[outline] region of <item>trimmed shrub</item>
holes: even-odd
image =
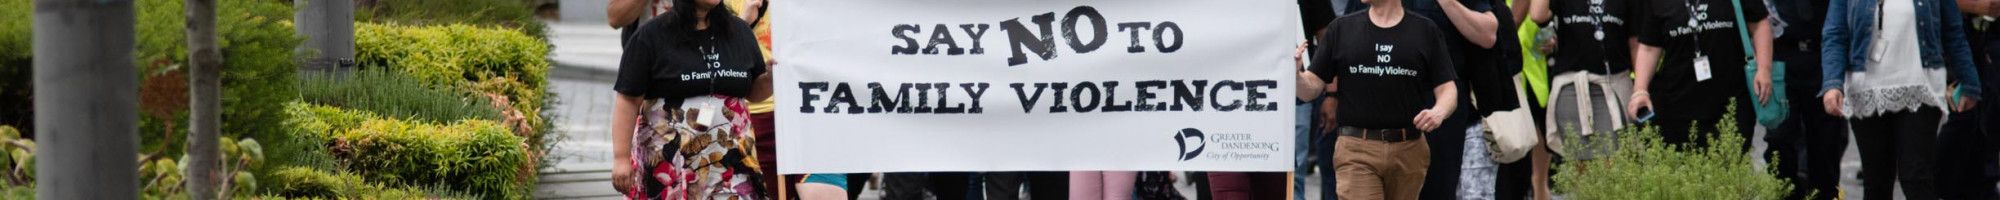
[[[369,67],[379,67],[402,72],[435,84],[454,86],[483,80],[481,76],[502,77],[513,77],[532,88],[544,88],[550,65],[546,58],[550,50],[545,42],[508,29],[485,26],[458,24],[423,26],[405,26],[390,24],[356,23],[357,64]]]
[[[535,6],[532,1],[516,0],[361,0],[355,16],[357,21],[370,22],[427,25],[470,24],[507,27],[537,38],[544,38],[547,27],[534,17]]]
[[[501,122],[516,134],[526,138],[532,151],[530,155],[539,161],[553,143],[552,134],[551,113],[542,113],[553,105],[547,89],[547,77],[551,66],[546,57],[550,51],[545,41],[505,28],[460,24],[417,26],[390,25],[367,23],[356,23],[357,63],[364,67],[403,73],[435,86],[454,87],[484,95],[499,95],[488,98],[508,108],[499,110]]]
[[[1708,138],[1708,147],[1689,147],[1664,144],[1656,128],[1644,127],[1618,131],[1618,141],[1606,141],[1599,143],[1618,142],[1620,149],[1594,160],[1576,160],[1558,165],[1560,172],[1555,175],[1558,192],[1575,199],[1782,199],[1790,189],[1789,185],[1777,179],[1772,171],[1759,169],[1753,165],[1754,160],[1739,148],[1746,140],[1734,132],[1739,128],[1729,123],[1719,123],[1720,138]],[[1733,121],[1733,114],[1724,114],[1722,121]],[[1572,148],[1582,144],[1571,143]]]
[[[269,184],[270,189],[268,195],[274,195],[286,197],[331,198],[340,197],[340,194],[349,193],[357,187],[367,186],[360,176],[346,173],[337,174],[316,169],[303,167],[286,167],[272,171],[270,175],[275,181]]]
[[[416,79],[398,73],[387,73],[376,70],[365,70],[349,74],[310,74],[302,76],[299,86],[303,102],[374,112],[398,119],[407,119],[433,123],[449,122],[464,119],[501,120],[500,115],[485,97],[477,97],[473,94],[445,87],[430,86]]]
[[[369,180],[400,186],[442,185],[447,189],[483,196],[511,199],[526,198],[535,178],[532,163],[527,156],[527,148],[520,137],[515,136],[497,123],[485,120],[462,120],[448,124],[433,124],[382,118],[374,113],[295,103],[287,109],[298,118],[288,122],[309,137],[325,137],[327,148],[339,168],[361,174]]]
[[[446,191],[436,191],[429,189],[418,189],[394,188],[364,181],[361,176],[346,172],[334,172],[325,170],[301,167],[288,167],[276,170],[271,176],[280,181],[272,183],[271,193],[257,199],[481,199],[474,196]]]

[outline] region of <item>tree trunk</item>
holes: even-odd
[[[221,155],[217,149],[220,113],[219,106],[219,78],[222,66],[222,59],[215,38],[216,29],[214,0],[187,0],[185,4],[186,18],[186,30],[191,67],[189,68],[191,92],[190,96],[190,127],[186,152],[188,165],[184,174],[186,187],[191,198],[195,200],[208,200],[217,198],[219,180],[224,173],[217,170]]]
[[[137,119],[138,73],[134,64],[135,39],[134,35],[135,21],[133,2],[129,0],[36,0],[33,20],[34,84],[35,131],[38,138],[36,170],[38,199],[136,199],[138,193],[138,154]]]

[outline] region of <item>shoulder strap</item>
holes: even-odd
[[[1736,25],[1736,29],[1738,30],[1741,43],[1747,57],[1754,57],[1755,51],[1753,46],[1754,42],[1747,31],[1749,24],[1745,23],[1744,17],[1745,18],[1741,2],[1742,0],[1731,0]]]

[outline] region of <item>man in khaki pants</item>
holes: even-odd
[[[1323,83],[1339,102],[1337,131],[1341,138],[1335,142],[1336,193],[1340,199],[1415,199],[1421,190],[1430,158],[1424,134],[1436,129],[1455,108],[1458,91],[1453,82],[1457,77],[1444,38],[1458,36],[1444,33],[1427,18],[1407,14],[1399,0],[1361,0],[1372,7],[1366,12],[1334,20],[1320,40],[1323,48],[1312,56],[1310,70],[1300,69],[1299,78],[1302,83]],[[1317,87],[1322,85],[1301,83],[1302,87]],[[1312,88],[1305,88],[1300,91],[1317,91]]]

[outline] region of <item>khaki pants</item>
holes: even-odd
[[[1384,199],[1407,200],[1416,199],[1422,188],[1429,162],[1430,151],[1425,139],[1411,140],[1391,143],[1379,140],[1371,140],[1350,136],[1341,136],[1335,143],[1335,160],[1337,193],[1338,199],[1371,200]]]

